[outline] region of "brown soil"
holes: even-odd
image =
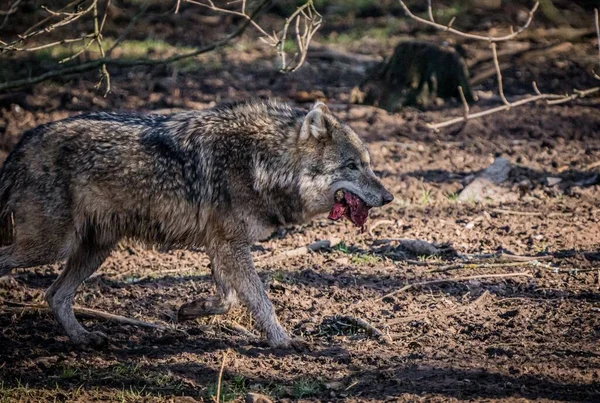
[[[273,96],[305,106],[316,98],[326,97],[333,111],[369,141],[375,168],[397,199],[388,207],[372,210],[367,232],[361,234],[350,223],[322,220],[280,232],[255,247],[255,256],[270,256],[323,239],[342,238],[342,245],[258,268],[283,324],[290,332],[311,342],[312,352],[279,352],[230,328],[236,323],[253,332],[252,320],[242,307],[224,317],[173,324],[174,311],[183,303],[213,292],[206,256],[199,251],[158,251],[124,244],[77,293],[76,304],[165,325],[165,330],[151,330],[96,320],[83,320],[87,327],[110,335],[110,345],[98,350],[77,348],[69,343],[54,319],[46,313],[7,311],[7,303],[0,304],[0,401],[181,401],[210,400],[215,394],[219,370],[224,356],[223,393],[226,400],[242,399],[248,391],[259,391],[278,400],[377,401],[600,401],[600,228],[599,167],[588,168],[600,160],[600,118],[598,98],[558,106],[530,105],[469,123],[460,133],[427,131],[423,123],[462,113],[453,103],[425,112],[407,110],[394,116],[373,107],[346,106],[350,90],[362,76],[356,66],[314,59],[293,76],[274,74],[269,49],[231,47],[210,56],[212,62],[184,74],[172,67],[113,72],[113,91],[106,99],[93,90],[94,73],[63,83],[47,83],[26,91],[2,95],[0,110],[0,145],[6,156],[24,130],[42,123],[89,110],[152,110],[208,107],[214,101]],[[526,93],[534,78],[545,91],[559,92],[593,85],[587,58],[595,49],[591,39],[573,45],[569,53],[528,61],[505,71],[508,96]],[[506,263],[446,267],[459,261],[455,254],[425,259],[400,250],[396,243],[380,244],[384,238],[410,238],[451,245],[458,254],[488,254],[497,252],[546,257],[550,260],[517,265]],[[455,203],[453,195],[475,174],[489,165],[498,154],[509,158],[515,166],[503,194],[485,203]],[[38,303],[60,269],[58,265],[18,271],[0,281],[0,298],[7,302]],[[380,300],[382,296],[410,283],[451,277],[526,272],[533,276],[451,282],[417,287]],[[342,317],[362,318],[395,340],[380,339]],[[362,53],[375,53],[392,47],[363,40]],[[475,89],[494,91],[493,79]],[[547,177],[561,177],[559,185],[548,186]],[[356,45],[348,45],[345,50],[357,51]],[[484,51],[472,45],[471,52]]]

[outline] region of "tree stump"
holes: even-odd
[[[353,103],[373,105],[395,113],[405,106],[419,106],[423,107],[433,104],[437,99],[460,98],[459,86],[462,87],[467,102],[472,103],[475,98],[469,80],[469,74],[467,65],[457,49],[450,46],[441,46],[433,43],[418,41],[406,41],[398,44],[391,57],[375,67],[361,84],[352,90],[351,99]]]

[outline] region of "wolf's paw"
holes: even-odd
[[[302,339],[298,338],[293,338],[285,337],[287,338],[275,341],[269,341],[270,346],[275,349],[286,350],[293,350],[297,352],[307,352],[312,350],[310,343]]]
[[[177,315],[177,321],[181,322],[194,319],[200,317],[210,316],[224,314],[228,312],[230,308],[230,304],[217,297],[212,296],[210,297],[198,299],[188,303],[183,304],[178,310]]]
[[[106,345],[108,341],[108,336],[102,332],[96,331],[90,332],[86,331],[77,334],[70,337],[73,343],[81,346],[100,347]]]

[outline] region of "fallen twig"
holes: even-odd
[[[467,262],[450,265],[446,266],[436,269],[432,269],[427,271],[429,273],[438,273],[451,271],[461,269],[467,268],[471,269],[482,268],[510,267],[524,266],[529,265],[535,265],[539,263],[539,259],[535,259],[529,260],[530,259],[513,262],[497,263],[485,263]]]
[[[370,225],[368,231],[370,235],[374,238],[375,236],[373,232],[375,228],[382,225],[386,225],[386,224],[390,225],[394,224],[394,221],[392,220],[379,220]]]
[[[74,306],[73,309],[76,315],[89,318],[105,320],[127,325],[131,325],[145,328],[160,329],[164,329],[164,326],[139,320],[126,317],[119,315],[93,309]],[[51,309],[46,304],[26,304],[9,301],[3,301],[5,304],[10,305],[3,308],[4,311],[35,311],[52,313]]]
[[[412,315],[394,319],[387,322],[388,326],[411,322],[416,320],[420,320],[428,317],[433,315],[436,316],[440,316],[444,317],[456,314],[464,313],[475,307],[479,306],[486,302],[492,296],[487,289],[482,295],[468,305],[455,308],[444,309],[435,311]]]
[[[228,353],[228,349],[223,354],[222,361],[219,373],[218,380],[217,388],[216,403],[220,403],[221,390],[222,386],[222,378],[225,364]]]
[[[451,246],[439,247],[433,244],[423,240],[414,239],[392,238],[385,238],[383,239],[377,239],[374,244],[383,244],[393,242],[398,242],[400,247],[401,247],[407,251],[414,254],[418,256],[436,256],[453,251],[455,250]]]
[[[526,272],[520,272],[518,273],[490,274],[468,276],[434,280],[419,282],[408,284],[400,289],[396,290],[376,299],[375,302],[377,302],[403,292],[411,289],[415,287],[422,286],[438,284],[450,282],[457,282],[475,280],[479,279],[498,278],[523,277],[533,277],[530,273]]]
[[[338,238],[333,238],[328,240],[323,240],[312,243],[306,246],[290,250],[285,251],[277,255],[269,257],[259,257],[255,259],[255,263],[258,267],[258,265],[263,265],[272,264],[289,258],[301,256],[313,252],[320,251],[320,250],[333,247],[337,245],[342,241]]]
[[[351,316],[341,316],[337,319],[350,323],[355,326],[356,326],[365,330],[367,334],[378,338],[381,342],[385,343],[392,342],[391,338],[387,335],[381,331],[365,320],[363,319]]]
[[[243,326],[239,324],[234,322],[227,321],[223,323],[222,324],[222,325],[232,332],[254,340],[259,339],[258,335],[252,332]]]
[[[549,218],[558,217],[562,216],[563,217],[570,217],[574,215],[573,213],[554,212],[550,213],[534,212],[527,212],[511,210],[498,208],[493,208],[495,209],[491,209],[492,212],[500,214],[514,215],[523,216],[541,216]]]

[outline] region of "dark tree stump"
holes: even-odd
[[[467,66],[463,58],[455,48],[448,46],[440,46],[432,43],[417,41],[407,41],[399,43],[390,58],[376,66],[362,83],[352,91],[351,100],[354,103],[374,105],[392,112],[397,112],[404,106],[429,106],[438,98],[446,99],[451,98],[460,99],[459,86],[463,89],[466,100],[470,103],[475,99],[469,80],[469,74]]]

